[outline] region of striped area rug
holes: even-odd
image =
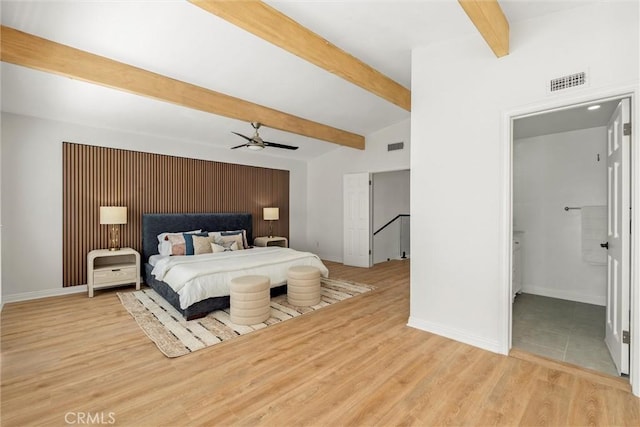
[[[298,307],[288,304],[286,294],[277,296],[271,299],[271,317],[263,323],[248,326],[236,325],[230,321],[229,309],[215,311],[200,319],[186,321],[180,313],[151,288],[132,292],[121,292],[117,294],[123,305],[146,334],[167,357],[179,357],[216,344],[319,309],[335,303],[372,290],[373,286],[351,282],[321,278],[321,302],[315,306],[305,307]]]

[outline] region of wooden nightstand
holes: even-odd
[[[288,247],[288,239],[284,237],[280,237],[276,236],[270,237],[265,236],[263,237],[259,237],[255,238],[254,242],[254,246],[263,247],[269,246],[273,246]]]
[[[87,258],[87,273],[88,297],[94,297],[94,289],[110,287],[132,283],[136,283],[136,290],[140,290],[140,254],[132,248],[121,248],[120,250],[112,251],[105,249],[93,250],[88,253]]]

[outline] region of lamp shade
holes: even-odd
[[[122,207],[108,206],[110,207],[100,206],[100,224],[127,224],[127,207]]]
[[[264,208],[263,209],[263,219],[266,220],[279,220],[279,208],[275,207],[266,207]]]

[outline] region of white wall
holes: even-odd
[[[290,242],[293,247],[306,245],[307,215],[307,166],[305,162],[247,152],[234,152],[192,142],[83,126],[11,114],[2,113],[1,201],[3,226],[2,239],[2,289],[4,302],[79,291],[84,287],[62,288],[62,141],[233,163],[290,170]]]
[[[372,219],[374,232],[400,214],[410,214],[410,170],[401,170],[374,174],[372,178],[373,186],[373,198]],[[383,230],[373,237],[373,264],[386,261],[388,259],[397,259],[401,257],[401,224],[407,220],[401,217]],[[409,251],[407,246],[406,251],[409,257]]]
[[[341,262],[343,258],[343,192],[342,185],[344,173],[379,172],[405,169],[409,167],[411,146],[410,139],[410,120],[401,122],[366,136],[366,147],[365,151],[343,147],[315,159],[308,163],[309,182],[308,187],[308,245],[306,249],[314,252],[324,259]],[[404,149],[388,152],[386,144],[404,141]]]
[[[2,247],[1,242],[0,244],[0,310],[2,310],[4,304],[4,300],[2,296]],[[2,175],[0,172],[0,242],[2,241]],[[2,158],[1,154],[2,150],[2,144],[0,143],[0,167],[2,164]],[[2,116],[0,113],[0,131],[2,128]],[[0,141],[1,143],[1,134],[0,136]]]
[[[513,156],[513,228],[524,232],[521,245],[523,292],[601,305],[606,305],[606,265],[591,265],[582,260],[581,229],[581,210],[565,211],[563,207],[606,206],[606,126],[588,129],[515,140]],[[596,160],[599,153],[600,161]]]
[[[412,58],[412,106],[411,135],[418,143],[412,147],[411,166],[411,186],[412,242],[410,325],[504,354],[508,351],[508,313],[509,226],[511,215],[508,210],[510,170],[508,161],[510,136],[505,125],[509,112],[543,104],[569,104],[588,95],[611,91],[612,86],[636,88],[639,82],[639,57],[638,2],[609,2],[584,6],[511,25],[511,54],[497,60],[479,35],[441,42],[413,50]],[[584,70],[589,72],[589,86],[552,95],[546,92],[548,79]]]

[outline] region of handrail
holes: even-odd
[[[397,216],[388,222],[373,233],[374,236],[388,226],[401,217],[408,217],[411,215],[409,214],[398,214]]]

